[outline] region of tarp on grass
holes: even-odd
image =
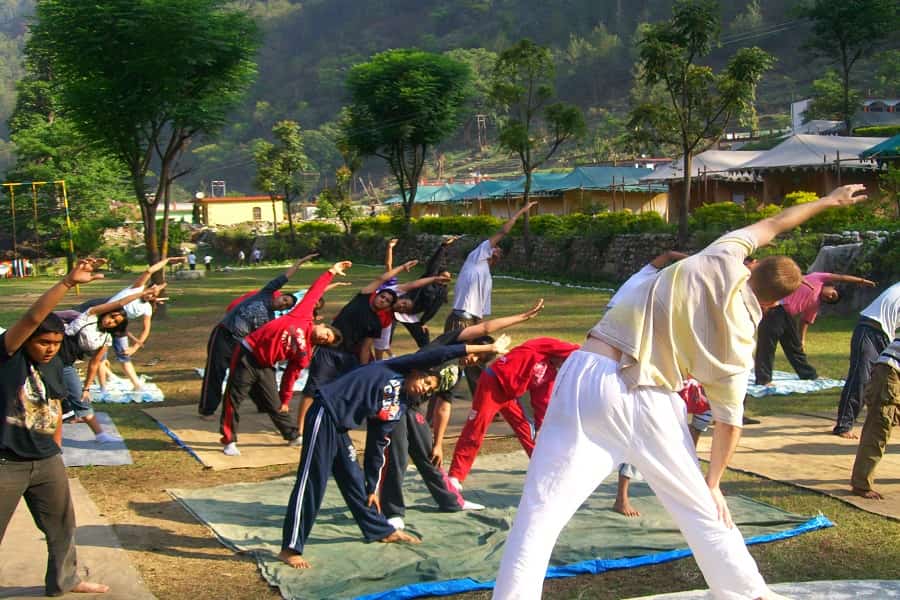
[[[483,512],[439,513],[416,472],[408,472],[406,488],[406,530],[422,537],[422,545],[365,543],[332,480],[304,555],[314,567],[309,570],[295,570],[277,560],[284,514],[294,477],[253,484],[235,484],[195,490],[170,490],[171,494],[199,519],[207,524],[228,547],[255,554],[265,579],[287,598],[411,598],[491,588],[521,493],[528,458],[522,453],[480,456],[466,482],[465,498],[489,506]],[[633,503],[643,516],[631,520],[609,510],[615,498],[615,477],[609,478],[581,508],[560,536],[553,555],[549,576],[562,577],[674,560],[687,555],[684,538],[645,484],[632,484]],[[826,519],[804,517],[733,495],[728,504],[745,537],[767,541],[830,525]]]

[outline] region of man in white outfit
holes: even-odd
[[[722,475],[740,437],[745,389],[754,362],[755,330],[764,309],[794,291],[801,283],[802,272],[789,257],[769,257],[760,261],[751,273],[742,261],[756,249],[827,208],[851,205],[866,199],[862,184],[841,187],[815,202],[795,206],[740,230],[725,235],[702,251],[670,266],[617,303],[589,333],[584,346],[569,357],[559,372],[550,405],[528,471],[518,512],[506,545],[494,591],[494,599],[540,598],[543,579],[557,536],[578,508],[617,465],[626,462],[638,468],[684,534],[714,598],[732,600],[770,599],[779,597],[768,589],[732,518],[719,486]],[[677,394],[689,372],[705,388],[716,422],[707,477],[701,473],[687,425],[685,403]]]

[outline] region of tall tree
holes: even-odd
[[[895,36],[900,24],[900,14],[896,0],[804,0],[796,9],[798,14],[811,20],[812,28],[804,47],[814,55],[821,57],[838,67],[843,88],[842,118],[847,136],[852,134],[853,107],[851,84],[851,72],[859,60],[871,55],[890,36]]]
[[[347,84],[351,99],[343,125],[345,143],[362,156],[378,156],[387,162],[400,190],[405,218],[408,228],[419,181],[428,151],[454,132],[461,122],[462,109],[468,93],[469,71],[467,65],[445,56],[411,49],[398,49],[375,54],[370,61],[354,66],[348,75]]]
[[[287,212],[291,239],[295,238],[295,233],[292,216],[292,205],[300,196],[304,190],[304,172],[310,169],[309,161],[304,151],[304,143],[299,124],[290,120],[278,121],[271,130],[276,143],[260,140],[255,143],[253,153],[258,168],[254,183],[258,188],[269,195],[273,205],[273,224],[277,236],[277,221],[274,203],[279,196],[284,203],[284,207]]]
[[[554,85],[555,69],[550,50],[527,39],[524,39],[499,54],[492,76],[491,99],[503,114],[500,125],[499,142],[501,147],[515,154],[519,159],[525,178],[522,206],[528,205],[531,188],[533,172],[548,161],[566,141],[583,135],[586,129],[583,115],[577,107],[561,102],[552,102],[555,95]],[[529,217],[526,211],[523,222],[526,251],[530,256],[531,251]]]
[[[630,126],[648,139],[676,144],[681,148],[684,163],[683,194],[678,205],[679,227],[679,243],[687,244],[693,155],[719,139],[728,125],[734,119],[750,109],[757,85],[763,73],[772,66],[774,59],[758,47],[740,49],[733,55],[724,69],[716,74],[711,67],[697,63],[718,43],[720,31],[718,4],[715,0],[675,0],[672,20],[653,24],[647,27],[638,43],[640,77],[646,86],[661,86],[668,95],[668,103],[645,103],[637,106],[631,111]]]
[[[167,253],[169,194],[172,181],[186,172],[178,168],[179,158],[195,135],[214,133],[224,122],[227,113],[234,107],[255,75],[254,54],[258,44],[257,24],[243,13],[230,9],[227,0],[106,0],[102,2],[70,2],[66,0],[42,0],[37,6],[31,42],[47,58],[63,114],[70,118],[83,136],[105,148],[127,166],[132,191],[141,210],[147,259],[151,264]],[[163,202],[162,232],[157,232],[158,203]]]
[[[843,120],[846,114],[853,114],[861,105],[861,95],[859,91],[852,89],[848,91],[844,88],[842,79],[839,73],[833,69],[829,69],[824,76],[812,82],[813,90],[813,98],[804,114],[804,119],[808,121],[816,119],[835,120]]]

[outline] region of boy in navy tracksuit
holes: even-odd
[[[429,394],[438,387],[439,377],[427,369],[470,353],[506,351],[504,344],[468,345],[460,344],[445,346],[363,366],[320,388],[307,414],[304,429],[306,440],[301,455],[296,482],[291,495],[284,522],[282,548],[279,558],[295,568],[309,568],[309,564],[301,555],[323,499],[329,473],[333,474],[342,494],[367,541],[419,543],[418,539],[394,528],[380,512],[378,481],[380,472],[384,465],[384,453],[389,443],[388,434],[407,409],[409,396]],[[365,472],[360,469],[347,431],[367,427],[367,440],[364,458]]]

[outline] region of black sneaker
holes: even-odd
[[[745,415],[744,417],[743,415],[743,425],[756,425],[761,423],[761,421],[757,419],[752,418]]]

